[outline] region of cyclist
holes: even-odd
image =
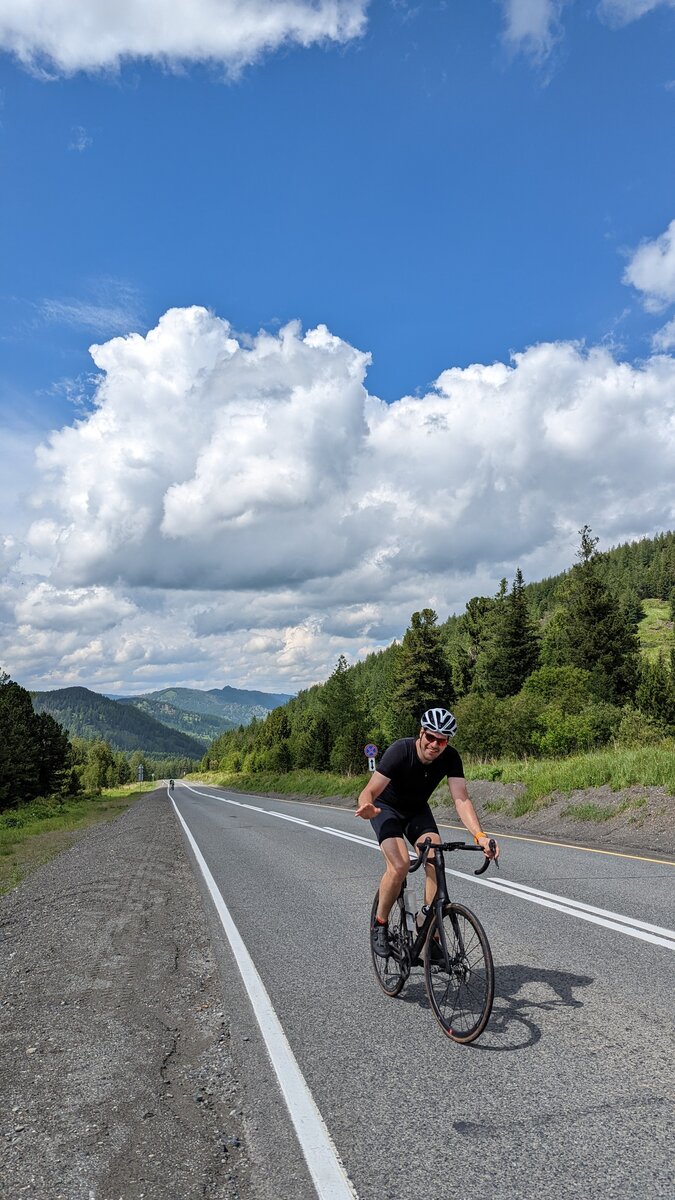
[[[358,800],[356,815],[371,822],[386,861],[386,869],[380,885],[378,909],[371,933],[373,950],[385,959],[389,953],[387,922],[390,910],[398,895],[409,868],[409,856],[404,838],[418,848],[427,836],[438,845],[442,840],[428,801],[438,784],[446,777],[459,819],[488,857],[498,857],[498,847],[491,853],[488,838],[482,831],[473,805],[468,795],[461,758],[448,741],[457,732],[457,723],[451,712],[442,706],[428,709],[421,717],[419,735],[398,740],[389,746]],[[432,903],[436,890],[433,863],[426,862],[425,903]]]
[[[174,786],[174,780],[172,777],[169,781],[169,786],[170,790],[173,790]]]

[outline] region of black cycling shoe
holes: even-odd
[[[376,922],[372,925],[371,934],[371,945],[374,953],[383,958],[390,957],[390,949],[387,924],[381,925]]]

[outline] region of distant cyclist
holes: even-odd
[[[174,780],[172,777],[169,781],[169,786],[170,790],[173,790],[174,786]]]
[[[371,822],[386,861],[386,869],[380,885],[378,910],[371,934],[373,950],[385,959],[389,953],[387,922],[390,910],[399,893],[409,868],[410,859],[404,838],[418,848],[427,836],[438,845],[442,840],[428,801],[441,780],[446,777],[459,819],[488,857],[498,857],[499,850],[495,843],[494,855],[490,853],[489,839],[482,831],[473,805],[468,796],[461,757],[448,741],[457,732],[457,723],[451,712],[442,707],[434,707],[422,714],[419,735],[398,740],[385,751],[378,767],[359,796],[356,815]],[[436,888],[433,864],[426,864],[425,901],[429,905],[433,900]]]

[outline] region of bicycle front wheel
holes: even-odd
[[[424,973],[426,990],[434,1014],[445,1034],[457,1043],[473,1042],[484,1030],[491,1012],[494,994],[494,967],[487,937],[478,919],[471,911],[460,904],[450,902],[443,910],[441,938],[437,915],[431,925],[425,945],[424,958]],[[447,956],[443,951],[443,939]]]
[[[393,905],[388,918],[388,932],[390,955],[386,958],[376,954],[371,946],[371,955],[377,980],[381,988],[388,996],[393,997],[400,993],[410,973],[409,954],[407,943],[407,932],[402,901],[398,898]],[[377,911],[379,899],[379,890],[375,896],[371,911],[370,928],[372,929]]]

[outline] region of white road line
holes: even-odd
[[[529,901],[539,905],[651,943],[675,950],[675,931],[560,896],[506,879],[485,879],[446,867],[446,874],[498,891],[513,898]],[[310,829],[379,850],[377,842],[373,839],[328,827],[316,825],[278,812],[199,790],[186,784],[190,791],[214,800],[300,823]]]
[[[298,1065],[264,985],[195,840],[172,798],[173,805],[205,880],[236,960],[264,1039],[304,1156],[320,1200],[358,1200],[349,1180],[321,1115]]]
[[[275,810],[265,810],[271,814],[287,821],[305,826],[309,824],[306,820],[302,819],[286,814],[281,813]]]
[[[504,879],[499,881],[503,886],[538,895],[554,901],[558,901],[569,907],[582,908],[589,912],[624,923],[628,922],[636,927],[671,938],[675,938],[675,933],[666,928],[655,925],[633,918],[627,918],[614,912],[572,900],[563,896],[546,892],[515,881]]]
[[[591,906],[587,909],[578,902],[564,900],[560,903],[547,899],[545,894],[530,894],[509,886],[509,881],[491,881],[475,879],[471,881],[492,888],[512,897],[531,901],[543,907],[550,908],[569,916],[584,920],[602,927],[614,930],[653,944],[662,946],[675,951],[675,931],[665,931],[666,937],[658,936],[636,927],[638,923],[633,924],[634,919],[617,914],[615,919],[607,919],[596,915]],[[472,877],[446,867],[446,872],[464,880]]]

